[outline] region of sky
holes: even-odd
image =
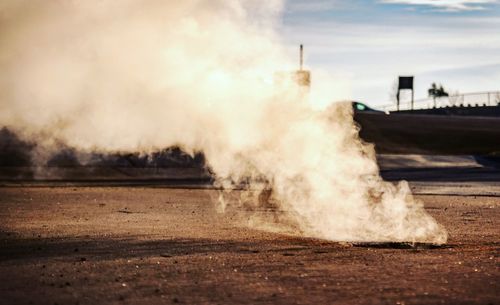
[[[287,0],[279,31],[289,53],[298,52],[298,44],[305,44],[306,67],[312,71],[313,79],[315,70],[326,70],[338,80],[349,84],[350,99],[361,101],[373,106],[391,104],[397,76],[415,75],[415,99],[426,98],[428,89],[432,82],[440,83],[451,93],[461,93],[500,90],[500,0]]]

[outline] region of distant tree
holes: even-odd
[[[449,95],[445,90],[442,85],[437,86],[436,83],[432,83],[430,90],[429,88],[428,91],[429,97],[442,97],[449,96]]]
[[[432,83],[431,88],[428,89],[428,93],[429,97],[432,97],[434,101],[434,107],[436,107],[436,98],[444,97],[448,97],[449,95],[440,83],[439,87],[435,84],[437,83]]]

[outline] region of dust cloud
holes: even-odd
[[[338,97],[313,74],[313,90],[306,95],[292,82],[277,83],[272,79],[276,72],[296,70],[296,58],[290,59],[274,28],[279,24],[284,4],[280,1],[228,1],[224,0],[144,1],[69,1],[16,0],[0,2],[0,123],[27,140],[34,140],[46,151],[56,150],[61,143],[82,152],[153,152],[175,145],[190,153],[202,151],[217,179],[217,185],[229,190],[243,182],[253,190],[271,191],[269,196],[298,223],[304,235],[334,240],[359,241],[399,241],[445,243],[447,233],[413,198],[406,183],[394,185],[380,179],[372,147],[359,141],[349,105],[335,105],[321,112],[313,106]]]

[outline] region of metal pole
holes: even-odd
[[[400,107],[399,108],[400,102],[400,91],[398,88],[397,97],[396,95],[397,101],[397,111],[399,111]]]
[[[303,68],[303,46],[301,43],[300,48],[300,69],[302,72]]]
[[[412,91],[411,107],[411,110],[414,110],[414,89],[411,89]]]

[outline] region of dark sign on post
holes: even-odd
[[[413,83],[414,77],[412,76],[399,76],[398,86],[397,99],[397,109],[399,112],[400,96],[400,92],[401,90],[405,90],[407,89],[412,90],[411,108],[413,111],[414,96],[414,92]]]
[[[414,77],[412,76],[408,77],[404,76],[400,76],[399,79],[399,84],[398,89],[412,89],[413,91],[413,81]]]

